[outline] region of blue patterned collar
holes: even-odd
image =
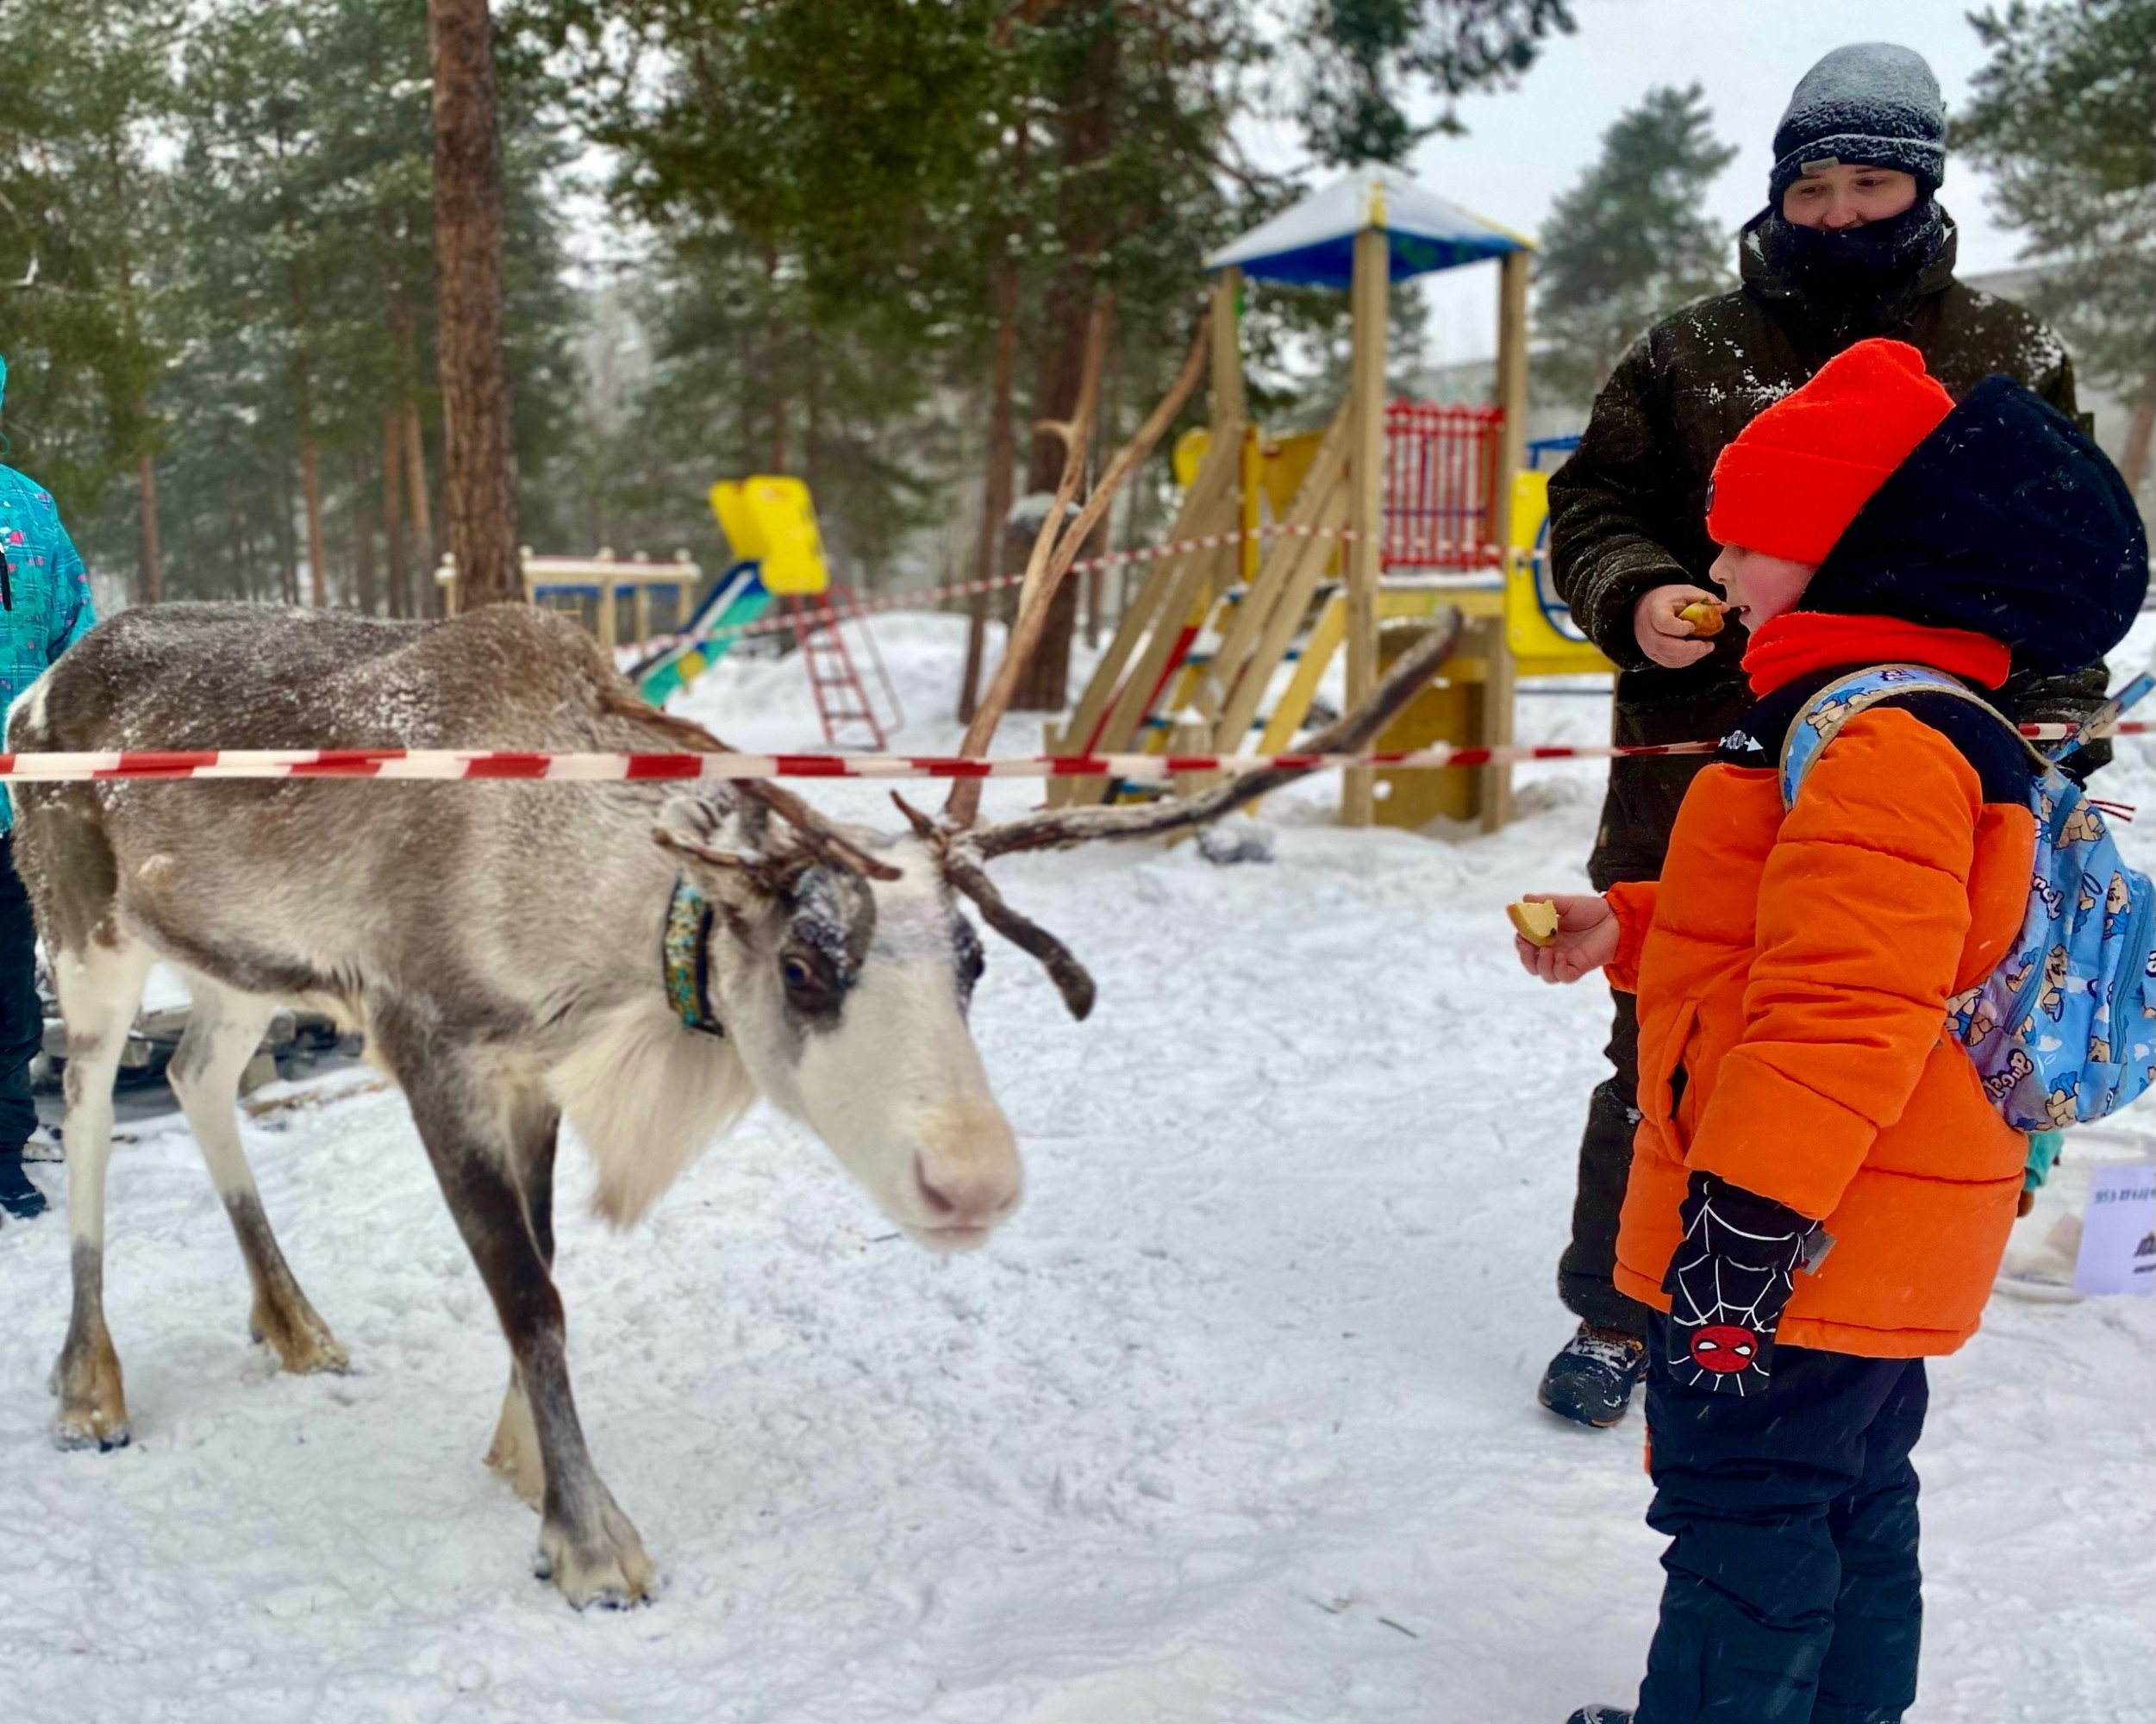
[[[662,940],[662,967],[668,1000],[676,1015],[686,1028],[723,1038],[724,1028],[710,1004],[708,985],[708,937],[714,913],[702,892],[684,875],[678,878],[668,909]]]

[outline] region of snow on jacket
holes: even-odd
[[[1609,979],[1639,993],[1640,1119],[1618,1243],[1617,1288],[1659,1309],[1690,1171],[1703,1170],[1823,1222],[1836,1244],[1814,1273],[1799,1276],[1779,1335],[1790,1344],[1880,1358],[1950,1352],[1975,1330],[2016,1210],[2028,1140],[2003,1124],[1947,1021],[1946,999],[1979,983],[2009,952],[2026,914],[2034,839],[2026,752],[2004,725],[1972,703],[1941,693],[1904,695],[1851,718],[1812,766],[1793,808],[1784,809],[1778,763],[1790,725],[1835,676],[1884,659],[1920,662],[1995,688],[2015,657],[2041,670],[2076,663],[2115,646],[2136,615],[2148,580],[2147,539],[2122,479],[2078,427],[2003,378],[1973,390],[1873,494],[1815,574],[1799,610],[1765,626],[1747,660],[1759,701],[1690,786],[1678,817],[1660,881],[1612,887],[1623,937]]]
[[[1599,395],[1580,448],[1552,478],[1550,538],[1554,581],[1583,628],[1620,666],[1614,740],[1655,744],[1722,734],[1750,703],[1739,664],[1746,640],[1740,628],[1726,629],[1709,658],[1681,671],[1652,665],[1642,658],[1632,631],[1632,607],[1642,590],[1674,582],[1704,585],[1717,549],[1704,530],[1706,491],[1716,457],[1759,411],[1804,382],[1836,353],[1870,334],[1887,334],[1917,347],[1931,372],[1959,401],[1989,373],[2006,373],[2069,415],[2076,410],[2072,370],[2059,340],[2026,309],[1956,280],[1954,228],[1947,222],[1938,254],[1897,303],[1866,317],[1828,314],[1770,262],[1760,216],[1740,236],[1740,288],[1685,308],[1656,325],[1628,352]],[[1596,885],[1654,876],[1696,759],[1682,758],[1615,762],[1604,825],[1591,869]],[[2101,668],[2074,677],[2015,676],[2006,691],[2009,706],[2027,719],[2081,716],[2102,697],[2105,678]]]
[[[96,616],[84,564],[61,523],[53,497],[23,473],[0,464],[0,712],[95,623]],[[12,826],[11,807],[0,790],[0,833]],[[4,401],[5,365],[0,359],[0,403]]]

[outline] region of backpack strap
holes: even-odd
[[[1790,723],[1783,740],[1779,762],[1779,774],[1784,808],[1793,807],[1804,778],[1830,741],[1851,719],[1872,707],[1900,696],[1916,694],[1945,695],[1981,709],[2007,729],[2039,773],[2050,764],[1995,707],[1959,682],[1928,667],[1910,664],[1890,664],[1855,672],[1832,682],[1814,696]]]

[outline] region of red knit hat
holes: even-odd
[[[1709,499],[1708,531],[1715,542],[1807,564],[1820,564],[1872,495],[1950,411],[1953,403],[1944,388],[1926,372],[1922,354],[1907,343],[1877,337],[1859,343],[1830,359],[1808,383],[1759,414],[1722,452],[1715,465]]]

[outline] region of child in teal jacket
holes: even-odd
[[[14,468],[0,463],[0,711],[96,623],[84,564],[62,526],[52,495]],[[37,1128],[28,1068],[41,1043],[43,1018],[34,984],[34,928],[27,894],[12,863],[11,807],[0,789],[0,1209],[21,1220],[41,1212],[46,1201],[22,1171],[23,1149]],[[6,362],[0,357],[0,409],[4,405]]]

